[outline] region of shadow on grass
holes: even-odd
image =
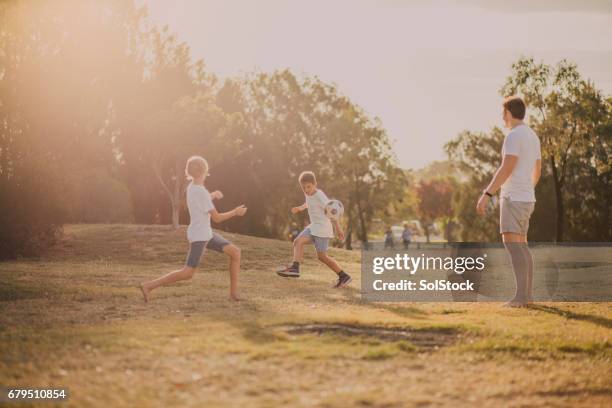
[[[403,317],[415,319],[425,319],[428,313],[423,310],[413,306],[397,306],[383,306],[384,309],[396,314],[397,315]],[[379,307],[381,305],[376,305]]]
[[[429,313],[415,306],[402,306],[399,304],[390,304],[382,302],[370,302],[364,301],[360,294],[360,290],[353,287],[342,288],[342,293],[347,301],[357,303],[361,306],[376,309],[380,309],[388,311],[397,315],[397,316],[414,319],[425,319],[428,314]]]
[[[266,297],[281,299],[286,298],[288,303],[296,301],[300,304],[306,304],[318,300],[324,303],[330,303],[338,304],[340,308],[347,303],[357,303],[361,307],[374,310],[386,310],[403,317],[421,319],[426,318],[427,312],[415,307],[362,302],[359,289],[351,287],[340,289],[331,289],[327,283],[308,279],[301,279],[297,282],[293,280],[279,278],[279,284],[266,286]],[[254,344],[262,344],[271,343],[279,339],[274,333],[274,326],[269,326],[260,322],[264,320],[288,323],[302,322],[304,318],[283,308],[269,307],[263,304],[249,300],[243,300],[237,305],[243,312],[242,318],[228,319],[227,315],[228,311],[223,309],[209,310],[200,310],[199,312],[211,318],[230,324],[239,329],[245,339]],[[332,291],[340,291],[341,297],[331,299],[327,296]],[[403,329],[410,329],[410,325],[404,324]],[[299,285],[299,290],[296,290],[295,284]]]
[[[26,284],[15,281],[14,280],[4,279],[2,285],[0,285],[0,302],[11,302],[21,300],[30,299],[45,298],[49,292],[49,288],[44,286],[34,285],[30,283]]]
[[[605,395],[612,396],[612,390],[605,388],[596,388],[592,389],[583,389],[563,390],[543,391],[535,393],[540,396],[572,397],[591,395]]]
[[[529,305],[528,308],[530,309],[558,315],[564,317],[568,319],[576,320],[588,322],[607,328],[612,328],[612,320],[604,317],[586,314],[578,313],[573,312],[550,306],[540,305]]]

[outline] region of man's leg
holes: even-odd
[[[526,293],[526,297],[527,303],[533,302],[533,285],[534,265],[534,261],[531,252],[527,243],[526,242],[523,248],[527,264],[527,272]]]
[[[528,252],[526,240],[526,236],[519,234],[507,232],[502,234],[502,238],[507,251],[508,251],[511,261],[516,283],[516,292],[514,298],[505,305],[515,307],[525,305],[528,301],[528,295],[529,261],[526,254]]]

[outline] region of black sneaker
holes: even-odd
[[[289,266],[287,267],[283,267],[275,272],[280,276],[282,277],[286,277],[299,278],[300,274],[299,269],[293,266]]]
[[[337,283],[332,287],[337,288],[343,288],[349,285],[352,280],[352,279],[349,274],[344,273],[340,273],[342,274],[339,274]]]

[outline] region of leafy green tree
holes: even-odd
[[[490,180],[501,160],[501,151],[504,135],[500,128],[495,127],[490,133],[463,131],[457,137],[446,144],[445,149],[450,159],[468,179],[458,188],[453,200],[453,206],[455,210],[455,215],[460,225],[461,230],[460,235],[463,242],[489,242],[498,240],[498,221],[493,217],[478,217],[475,210],[476,199]]]
[[[326,176],[336,197],[342,199],[345,205],[347,223],[346,246],[351,249],[353,232],[361,242],[367,243],[369,230],[374,217],[387,219],[402,207],[406,182],[404,173],[397,165],[387,134],[379,121],[370,119],[360,108],[348,104],[342,115],[333,120],[329,129],[327,151],[322,155],[328,164],[322,167],[329,172]]]
[[[555,241],[563,241],[566,237],[568,213],[573,210],[567,208],[569,198],[572,194],[571,186],[579,186],[574,170],[580,167],[602,182],[594,184],[605,192],[602,197],[599,193],[594,201],[610,202],[609,193],[611,185],[610,166],[611,147],[609,142],[610,104],[590,81],[582,79],[575,64],[563,60],[554,67],[543,63],[537,63],[531,58],[522,58],[512,65],[512,73],[501,90],[502,95],[521,93],[534,113],[530,118],[530,123],[535,129],[541,140],[543,157],[543,161],[553,180],[556,210]],[[602,215],[607,214],[602,221],[610,226],[609,207]]]
[[[115,163],[109,119],[112,113],[113,91],[118,89],[135,62],[125,49],[132,30],[142,18],[141,9],[136,8],[130,0],[108,3],[59,0],[52,2],[5,1],[0,4],[0,138],[0,190],[3,221],[2,256],[13,256],[32,253],[50,244],[68,214],[65,192],[70,190],[71,176],[85,169],[104,168],[108,175],[112,173]]]
[[[563,61],[555,67],[534,63],[533,59],[522,59],[513,65],[513,76],[508,78],[502,92],[506,94],[517,92],[522,94],[533,112],[528,121],[541,139],[543,158],[542,176],[536,190],[537,204],[530,223],[529,238],[536,241],[570,240],[587,241],[609,241],[612,236],[610,213],[612,206],[612,182],[610,169],[611,109],[610,99],[605,99],[592,83],[581,79],[574,64]],[[500,129],[496,128],[488,134],[465,131],[445,146],[451,160],[457,163],[468,178],[454,199],[456,214],[461,226],[462,239],[468,241],[498,240],[497,221],[494,217],[476,217],[474,211],[475,199],[487,184],[501,159],[501,146],[504,136]]]
[[[183,205],[184,171],[184,162],[190,154],[201,154],[216,133],[219,123],[215,113],[222,113],[214,104],[212,89],[216,79],[207,73],[201,60],[193,61],[188,46],[169,31],[167,27],[161,28],[152,27],[137,32],[136,43],[129,48],[139,63],[129,82],[125,83],[113,100],[113,119],[111,123],[116,132],[115,145],[120,157],[121,173],[132,194],[136,222],[146,223],[163,222],[178,227],[180,211]],[[211,137],[212,127],[215,134]]]
[[[238,154],[238,143],[240,139],[235,137],[235,133],[240,134],[244,126],[241,115],[227,115],[216,105],[212,96],[208,95],[197,95],[193,97],[185,97],[174,104],[171,110],[157,113],[156,118],[151,118],[143,134],[146,138],[145,156],[149,162],[151,170],[166,192],[171,206],[173,227],[177,228],[179,224],[179,213],[183,205],[184,191],[186,185],[184,169],[186,160],[190,155],[199,154],[208,159],[213,177],[216,165],[224,160],[231,160],[232,156]]]
[[[437,178],[429,180],[423,180],[417,185],[418,207],[418,213],[420,217],[422,225],[425,231],[427,242],[430,242],[430,229],[436,220],[442,219],[447,222],[453,216],[452,199],[455,189],[455,181],[451,178]]]
[[[492,177],[501,160],[501,148],[504,138],[504,134],[500,128],[494,128],[488,133],[464,131],[445,145],[445,149],[450,159],[456,163],[462,174],[468,179],[460,184],[453,198],[454,214],[459,224],[461,240],[465,242],[495,242],[500,240],[499,232],[498,213],[492,214],[485,217],[478,216],[475,211],[475,201]],[[554,237],[554,218],[550,217],[550,208],[554,207],[554,193],[551,177],[544,171],[536,190],[536,196],[537,204],[531,220],[529,234],[530,240],[539,241],[551,241]]]
[[[133,221],[133,211],[131,197],[127,186],[103,167],[83,169],[75,174],[68,176],[67,188],[64,192],[66,215],[66,221],[72,223],[128,223]]]
[[[282,236],[291,219],[288,209],[303,198],[296,180],[302,170],[314,170],[321,186],[331,196],[344,202],[348,221],[346,245],[350,247],[353,232],[362,240],[366,241],[371,218],[400,196],[402,173],[396,166],[387,135],[379,122],[371,119],[358,107],[338,92],[335,86],[324,83],[315,77],[298,77],[286,70],[268,74],[255,74],[248,77],[241,83],[242,95],[238,94],[235,82],[223,87],[218,98],[228,112],[240,110],[244,115],[249,130],[241,144],[245,148],[239,165],[246,168],[241,174],[250,180],[246,185],[253,190],[254,214],[263,213],[263,231],[273,236]],[[257,208],[257,202],[265,203],[266,208]]]

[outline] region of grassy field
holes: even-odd
[[[334,275],[316,262],[314,254],[308,252],[301,279],[282,279],[275,275],[274,268],[290,259],[291,248],[288,242],[224,234],[242,248],[241,303],[228,301],[228,276],[224,257],[209,251],[203,259],[202,268],[191,281],[154,291],[150,304],[144,304],[137,284],[183,265],[187,247],[184,228],[177,231],[161,226],[105,225],[76,225],[65,227],[66,239],[45,258],[0,263],[0,386],[41,387],[67,387],[71,394],[69,402],[57,406],[143,407],[288,406],[342,407],[517,406],[612,406],[612,306],[608,303],[539,304],[529,309],[504,309],[498,304],[400,303],[363,303],[359,296],[359,253],[333,249],[332,253],[354,277],[353,287],[338,291],[330,288]]]

